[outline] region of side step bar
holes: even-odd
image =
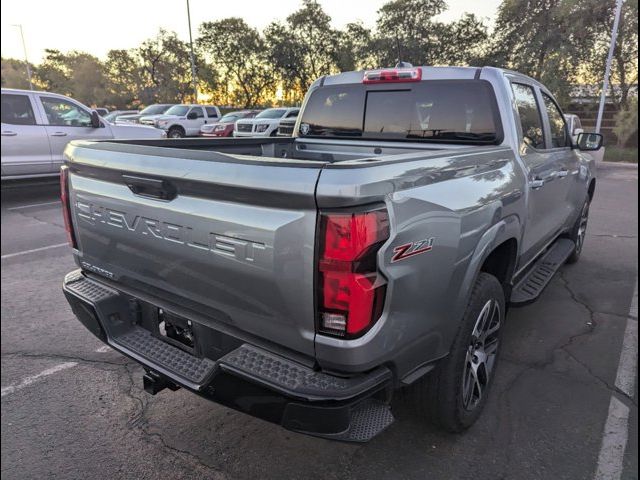
[[[572,240],[561,238],[554,243],[545,254],[541,256],[520,281],[516,285],[513,289],[510,302],[512,306],[522,306],[531,303],[537,299],[559,269],[566,261],[575,249],[575,244]]]

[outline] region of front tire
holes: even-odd
[[[183,129],[179,127],[172,127],[168,130],[167,137],[169,138],[176,139],[185,137],[185,133]]]
[[[477,279],[459,329],[448,356],[436,368],[425,381],[415,386],[419,389],[414,392],[415,405],[419,413],[441,428],[452,433],[457,433],[467,429],[477,420],[483,410],[495,374],[505,313],[505,300],[504,291],[499,281],[492,275],[482,272]]]

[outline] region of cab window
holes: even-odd
[[[200,107],[195,107],[190,110],[189,114],[195,113],[196,114],[196,118],[204,118],[204,113],[202,108]]]
[[[544,93],[541,94],[546,108],[549,120],[551,132],[551,148],[562,148],[570,145],[568,138],[568,130],[564,116],[555,102],[551,97]]]
[[[48,97],[42,96],[40,99],[42,103],[49,125],[57,126],[90,127],[92,124],[90,113],[70,101],[53,97]]]
[[[524,84],[513,83],[512,86],[523,135],[523,139],[526,144],[537,149],[545,149],[542,119],[540,110],[532,87]]]

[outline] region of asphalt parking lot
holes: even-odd
[[[610,478],[637,479],[637,382],[620,382],[619,367],[625,332],[637,325],[638,180],[636,167],[601,165],[584,254],[578,265],[565,266],[536,304],[509,311],[502,359],[489,403],[480,421],[464,435],[446,435],[417,420],[403,397],[393,402],[396,423],[369,444],[359,445],[332,442],[296,434],[209,402],[182,390],[150,396],[142,390],[142,368],[104,346],[76,321],[61,292],[62,277],[75,267],[68,248],[55,183],[27,183],[3,185],[1,218],[2,226],[1,342],[2,354],[2,479],[239,478],[282,479],[286,478],[573,479]],[[628,441],[625,453],[617,446],[627,435]],[[615,459],[622,458],[622,470]]]

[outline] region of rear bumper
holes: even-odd
[[[233,338],[222,338],[219,344],[220,355],[216,358],[208,358],[170,344],[158,335],[145,328],[140,320],[141,306],[138,300],[95,279],[87,277],[78,269],[64,278],[63,291],[75,314],[83,325],[101,340],[139,363],[156,378],[181,386],[209,399],[246,413],[280,425],[293,431],[345,441],[368,441],[393,422],[393,417],[388,406],[379,399],[385,398],[391,381],[391,372],[385,367],[379,367],[367,373],[346,378],[323,373],[283,356]],[[205,339],[227,337],[220,332],[206,332]]]

